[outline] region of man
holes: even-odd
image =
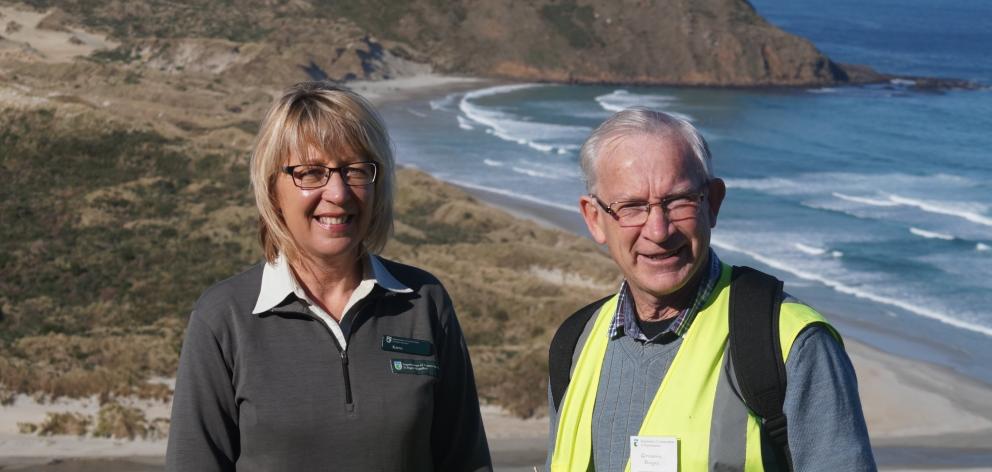
[[[709,151],[704,139],[690,123],[663,113],[637,108],[618,112],[595,130],[581,148],[581,163],[589,194],[580,198],[580,210],[595,241],[606,246],[625,279],[618,292],[591,316],[575,346],[568,389],[557,407],[552,401],[548,464],[552,471],[611,471],[668,470],[684,472],[710,470],[762,470],[776,468],[776,458],[762,432],[759,419],[745,408],[736,381],[728,372],[726,349],[731,267],[721,263],[709,242],[726,190],[723,181],[713,176]],[[858,471],[875,469],[853,368],[835,331],[812,309],[787,296],[780,304],[780,339],[787,380],[784,406],[792,465],[796,471]]]

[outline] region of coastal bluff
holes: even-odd
[[[251,0],[167,2],[156,0],[137,0],[122,6],[111,0],[31,0],[22,3],[5,0],[1,3],[32,8],[47,15],[38,28],[61,30],[80,28],[105,34],[120,46],[98,55],[101,60],[123,62],[132,67],[177,73],[235,74],[250,83],[284,84],[304,78],[338,80],[393,78],[429,72],[523,81],[729,87],[814,86],[887,81],[888,77],[862,66],[836,64],[807,40],[784,31],[766,21],[747,0],[643,0],[618,2],[603,0],[547,0],[528,2],[509,0],[456,0],[444,2],[425,0],[372,0],[361,2],[334,0],[303,0],[289,1]]]
[[[619,83],[653,85],[721,86],[802,86],[875,81],[882,77],[867,68],[847,68],[830,60],[805,39],[785,32],[763,19],[747,0],[572,1],[568,0],[535,2],[466,0],[445,3],[443,7],[428,1],[394,2],[380,0],[370,3],[380,5],[349,13],[356,22],[393,40],[404,41],[422,50],[439,71],[509,79],[577,83]],[[397,20],[389,24],[374,16],[385,10]]]

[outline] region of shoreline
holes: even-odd
[[[434,97],[440,94],[459,92],[487,86],[499,82],[491,79],[461,76],[454,76],[429,73],[420,75],[375,81],[367,80],[346,81],[341,84],[358,93],[378,107],[386,105],[412,101],[429,97]]]

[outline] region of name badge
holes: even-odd
[[[660,436],[630,436],[630,472],[678,472],[678,439],[674,437]]]
[[[388,335],[382,337],[381,346],[382,350],[386,351],[427,356],[432,354],[433,350],[433,344],[427,341]]]

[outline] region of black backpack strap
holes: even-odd
[[[779,328],[780,304],[782,297],[782,282],[774,277],[749,267],[735,266],[732,273],[729,316],[729,347],[737,382],[745,405],[762,419],[763,429],[772,444],[778,463],[786,466],[789,471],[793,470],[788,442],[786,418],[783,411],[786,386],[786,376],[785,365],[780,345]]]
[[[557,412],[569,384],[572,364],[573,355],[578,341],[586,325],[590,319],[606,301],[614,296],[610,295],[594,302],[582,308],[567,318],[558,329],[552,341],[549,351],[549,380],[554,408]]]

